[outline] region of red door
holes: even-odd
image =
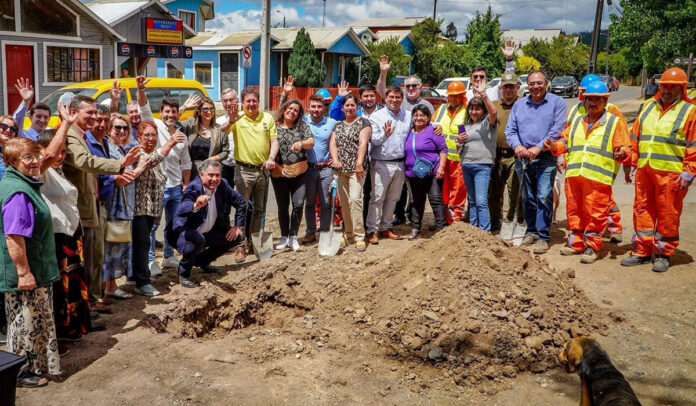
[[[8,114],[12,114],[15,110],[22,100],[20,96],[14,87],[20,77],[28,79],[33,87],[35,83],[34,72],[34,60],[33,46],[7,44],[5,47],[6,65],[7,71],[5,77],[5,86],[7,90],[7,103],[6,105]]]

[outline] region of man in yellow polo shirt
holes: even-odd
[[[266,200],[265,191],[268,186],[268,178],[266,170],[275,168],[275,159],[279,149],[277,138],[276,125],[271,114],[259,111],[259,94],[257,88],[247,87],[241,93],[243,116],[230,117],[230,127],[235,145],[234,156],[237,166],[235,174],[235,187],[247,201],[252,200],[253,204],[253,213],[250,227],[245,228],[249,231],[247,237],[260,231],[262,215],[265,211]]]

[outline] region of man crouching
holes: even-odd
[[[191,278],[191,268],[196,265],[205,273],[218,273],[210,264],[229,250],[241,244],[245,219],[246,201],[221,176],[221,164],[209,158],[200,165],[199,176],[190,182],[184,192],[180,207],[165,232],[167,241],[183,255],[178,268],[180,284],[185,287],[194,287],[198,284]],[[231,206],[236,208],[235,226],[230,226],[230,218]]]

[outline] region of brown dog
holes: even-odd
[[[586,337],[576,337],[567,342],[562,350],[557,355],[558,360],[568,373],[578,372],[581,379],[581,397],[580,406],[641,406],[639,400],[621,372],[614,367],[608,356],[594,339]]]

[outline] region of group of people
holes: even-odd
[[[121,89],[116,81],[106,105],[80,94],[57,106],[61,121],[57,129],[46,129],[51,108],[43,103],[31,104],[35,92],[24,79],[15,86],[23,101],[13,116],[0,116],[0,208],[0,250],[4,251],[0,279],[9,351],[27,356],[19,381],[26,386],[46,385],[42,373],[60,374],[59,358],[86,333],[105,329],[98,312],[109,312],[112,300],[131,299],[132,294],[116,282],[123,276],[136,294],[155,296],[161,294],[151,283],[166,268],[176,268],[181,286],[197,287],[192,271],[196,266],[204,273],[218,273],[212,262],[231,250],[239,264],[256,248],[248,241],[264,227],[269,188],[272,183],[281,235],[274,249],[295,251],[318,240],[317,233],[331,229],[334,190],[339,198],[345,248],[363,251],[381,239],[402,239],[393,226],[410,219],[410,240],[421,237],[426,199],[432,208],[435,232],[456,221],[467,221],[484,231],[496,232],[504,221],[526,223],[527,233],[521,242],[538,254],[548,252],[554,203],[553,185],[558,171],[564,171],[569,238],[562,255],[580,255],[583,263],[595,262],[606,231],[615,243],[621,241],[620,213],[610,189],[622,165],[638,169],[625,171],[627,182],[635,172],[634,248],[620,263],[626,267],[651,262],[655,271],[666,271],[676,246],[683,198],[696,173],[696,108],[686,95],[686,75],[675,67],[664,72],[656,96],[646,102],[630,133],[619,108],[609,103],[607,87],[593,74],[582,79],[582,101],[568,112],[564,99],[547,92],[548,77],[539,69],[528,75],[529,96],[518,99],[519,85],[512,64],[513,45],[503,49],[507,65],[499,85],[489,88],[486,69],[474,68],[470,88],[458,80],[449,84],[447,102],[436,108],[420,97],[422,82],[414,75],[405,79],[404,88],[385,85],[391,62],[382,56],[378,84],[361,86],[355,96],[342,81],[335,99],[324,89],[311,96],[306,106],[298,99],[288,99],[294,89],[292,77],[286,79],[276,113],[259,111],[259,90],[247,86],[239,96],[230,88],[221,92],[224,114],[218,115],[213,100],[193,95],[181,105],[177,99],[163,98],[158,119],[153,116],[145,90],[148,79],[137,76],[137,100],[126,107],[127,115],[118,114]],[[162,263],[155,261],[156,231],[163,216],[165,237]],[[303,241],[297,239],[303,215],[306,229]],[[193,109],[193,117],[180,122],[182,112]],[[506,213],[502,213],[506,187],[510,204]],[[25,130],[22,125],[26,113],[32,125]]]

